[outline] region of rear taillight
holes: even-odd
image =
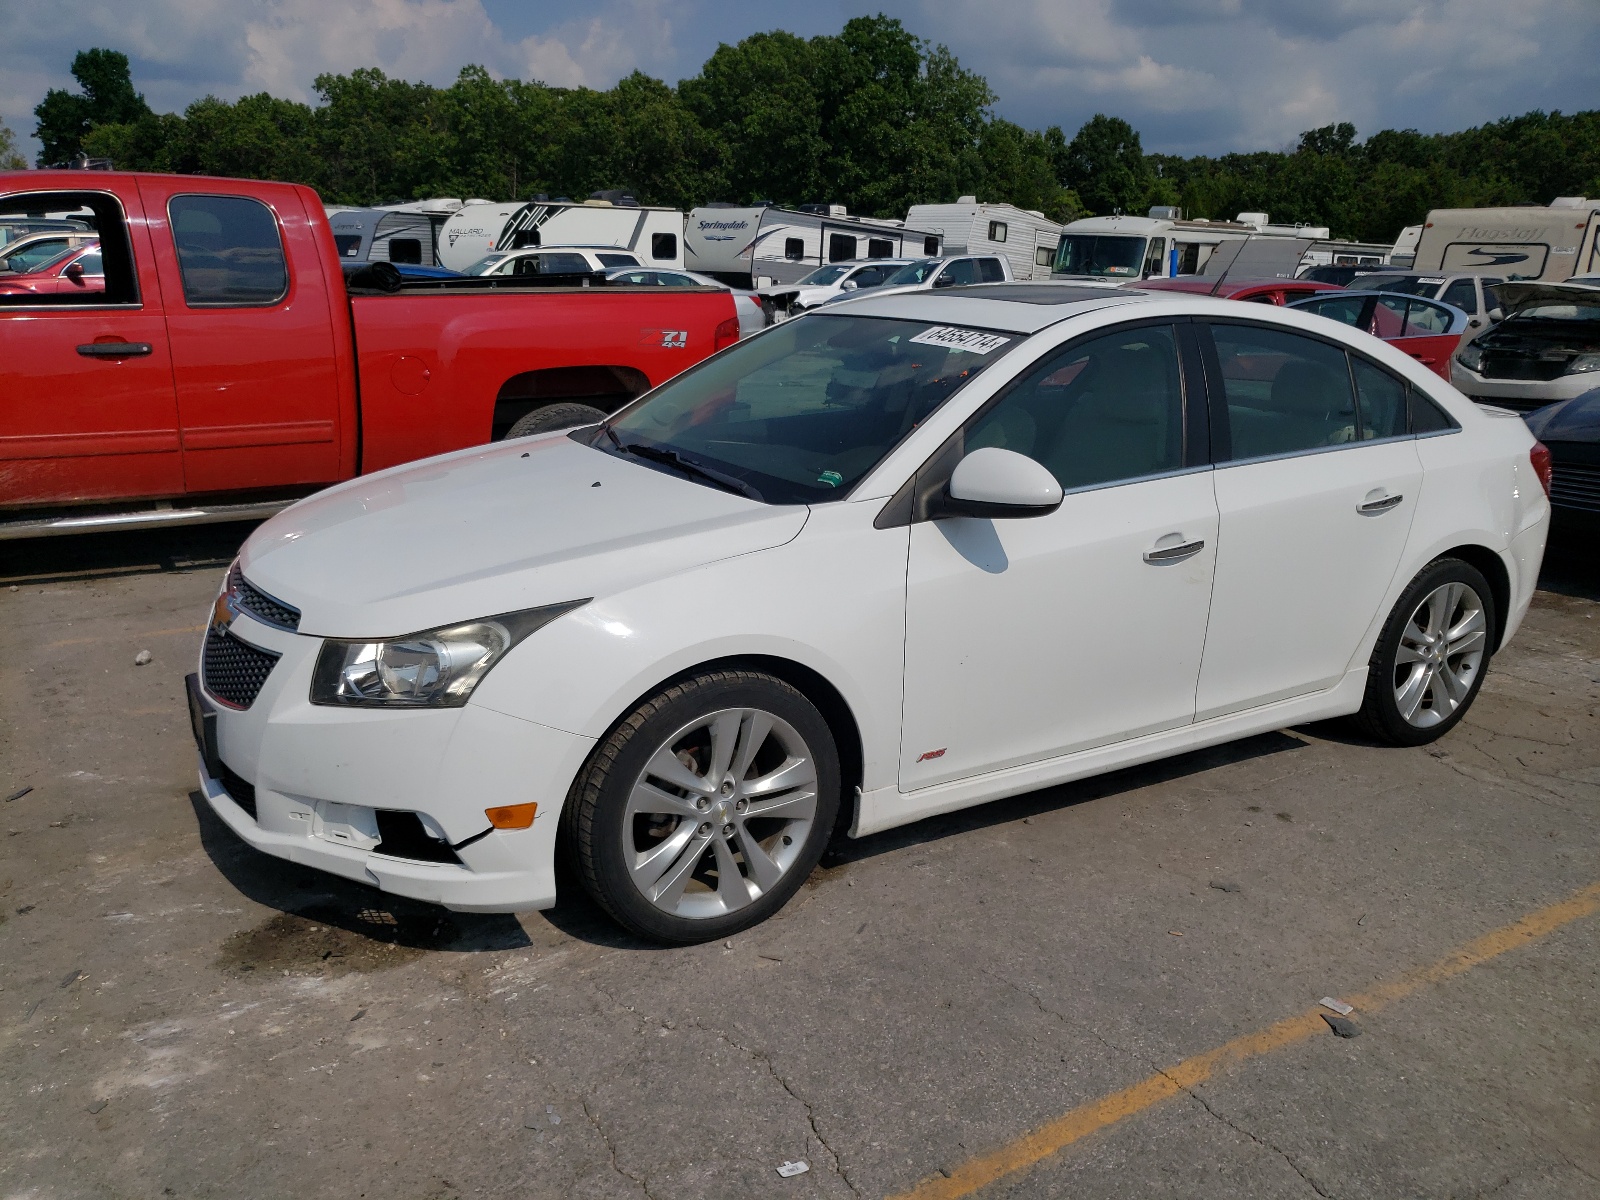
[[[1549,448],[1541,442],[1536,441],[1530,452],[1530,463],[1542,486],[1547,498],[1550,496],[1552,485],[1552,457]]]
[[[739,323],[737,317],[732,317],[720,323],[716,328],[714,334],[714,350],[718,350],[735,343],[739,340]]]

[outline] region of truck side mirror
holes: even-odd
[[[949,274],[945,274],[936,279],[931,286],[935,289],[953,287],[956,283],[955,277]]]

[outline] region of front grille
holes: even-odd
[[[1551,495],[1552,504],[1565,508],[1600,513],[1600,466],[1583,464],[1557,462],[1553,465]]]
[[[1537,358],[1526,355],[1502,352],[1484,351],[1479,372],[1483,378],[1540,381],[1549,381],[1560,378],[1566,371],[1570,356],[1549,359]]]
[[[1548,399],[1526,399],[1514,397],[1493,396],[1468,394],[1468,398],[1479,404],[1506,409],[1520,413],[1528,413],[1554,402]]]
[[[301,614],[299,610],[271,596],[257,588],[243,577],[236,563],[229,573],[228,590],[238,607],[266,623],[292,632],[297,630]]]
[[[253,819],[257,818],[256,788],[224,764],[220,763],[220,781],[228,795]]]
[[[246,644],[224,629],[213,626],[207,632],[204,644],[202,662],[202,680],[208,692],[228,704],[241,709],[248,709],[259,694],[279,655]]]

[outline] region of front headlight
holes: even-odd
[[[1481,370],[1482,356],[1482,351],[1478,346],[1470,344],[1461,348],[1456,356],[1456,361],[1465,368],[1476,372]]]
[[[1575,356],[1568,364],[1565,373],[1569,374],[1595,372],[1600,371],[1600,353],[1586,353]]]
[[[516,644],[558,617],[589,602],[585,599],[490,617],[385,640],[324,640],[313,675],[309,701],[318,705],[377,707],[461,707],[491,668]]]

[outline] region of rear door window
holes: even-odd
[[[1343,445],[1356,440],[1356,412],[1350,372],[1342,349],[1294,332],[1249,325],[1216,323],[1210,326],[1219,366],[1228,424],[1231,432],[1231,459],[1238,460],[1282,455]]]
[[[276,304],[286,296],[290,277],[276,217],[266,205],[250,197],[214,195],[178,195],[169,200],[168,213],[187,306],[192,307],[268,307]]]
[[[980,277],[982,282],[1005,282],[1005,275],[1000,260],[996,258],[983,258],[977,260]]]
[[[1303,310],[1352,326],[1358,326],[1367,297],[1362,296],[1341,296],[1301,306]]]
[[[1407,385],[1387,372],[1361,359],[1351,356],[1352,370],[1360,409],[1363,440],[1401,436],[1408,431],[1407,400]]]
[[[1450,312],[1441,305],[1418,299],[1408,301],[1406,307],[1404,337],[1434,336],[1447,334],[1453,321]]]

